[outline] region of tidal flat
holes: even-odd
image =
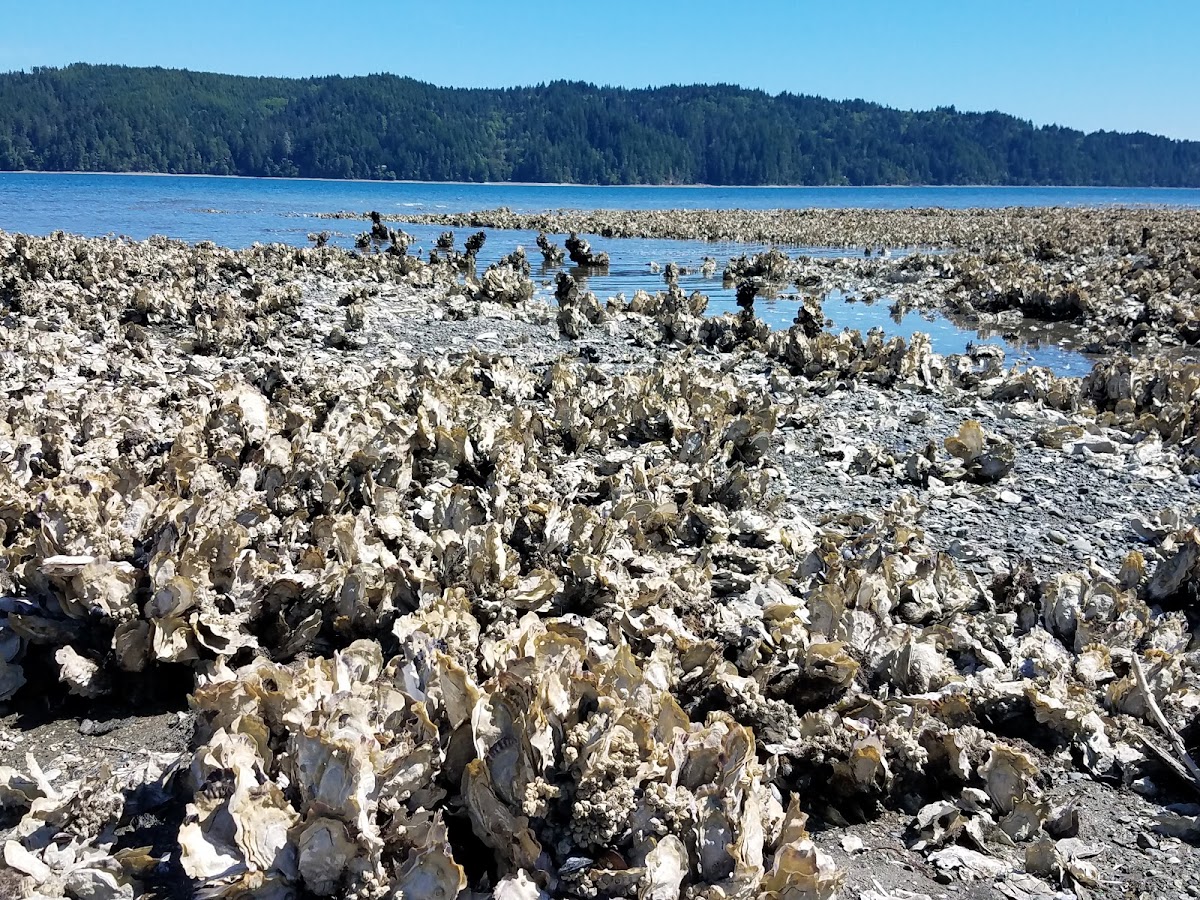
[[[5,831],[0,890],[35,896],[635,897],[640,898],[1186,897],[1200,880],[1200,783],[1190,767],[1200,748],[1200,530],[1199,312],[1200,211],[1115,209],[610,212],[583,214],[445,213],[422,224],[461,229],[418,256],[401,223],[367,215],[355,249],[0,234],[0,699],[0,797]],[[657,237],[779,244],[712,261],[737,310],[713,315],[685,260],[662,259],[652,287],[606,297],[592,290],[608,240],[652,232]],[[835,330],[825,309],[848,299],[902,316],[911,310],[1083,356],[1082,370],[1036,366],[982,340],[942,354],[928,336]],[[542,243],[478,258],[507,228],[546,233]],[[800,245],[856,248],[839,256],[806,256]]]

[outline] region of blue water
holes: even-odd
[[[407,183],[201,177],[0,173],[0,228],[41,234],[59,228],[91,234],[122,233],[139,239],[158,232],[190,241],[210,239],[236,247],[263,240],[300,240],[319,223],[292,217],[297,213],[376,209],[384,213],[460,211],[506,206],[521,212],[566,208],[591,209],[747,208],[859,207],[863,208],[1057,206],[1146,204],[1200,207],[1200,189],[1054,188],[1032,187],[608,187],[541,185]],[[218,209],[225,214],[215,217],[203,210]]]
[[[989,187],[710,187],[607,187],[540,185],[353,182],[320,180],[70,174],[0,173],[0,226],[1,230],[43,234],[60,229],[88,235],[117,234],[141,240],[155,233],[189,241],[209,240],[235,248],[262,241],[306,245],[309,232],[329,230],[336,243],[347,247],[364,227],[363,221],[312,219],[304,214],[342,210],[421,213],[466,211],[503,206],[522,212],[556,209],[787,208],[996,208],[1014,206],[1145,205],[1200,207],[1200,189]],[[762,245],[665,240],[597,239],[594,246],[609,252],[614,263],[607,274],[586,276],[587,286],[603,299],[616,293],[661,289],[661,278],[650,273],[649,262],[676,262],[697,272],[681,279],[683,288],[707,292],[713,313],[735,309],[733,291],[697,274],[704,256],[716,258],[719,272],[730,256],[765,249]],[[938,352],[954,353],[979,336],[938,316],[907,316],[897,324],[888,316],[886,302],[869,307],[828,301],[825,310],[838,327],[882,327],[889,334],[910,334],[912,330],[930,331]],[[1057,345],[1020,345],[995,340],[1016,356],[1072,375],[1088,369],[1088,360]],[[492,232],[479,260],[483,267],[522,243],[535,264],[540,261],[531,232]],[[784,299],[759,303],[757,311],[775,326],[787,326],[794,315],[793,304]],[[424,250],[431,247],[441,227],[404,225]],[[849,251],[820,248],[788,248],[791,254],[840,255]],[[534,268],[546,291],[555,273]],[[469,231],[460,229],[459,246]]]

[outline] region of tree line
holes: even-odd
[[[1056,126],[1041,126],[998,112],[902,111],[858,100],[840,101],[787,93],[775,95],[725,84],[628,89],[560,81],[532,87],[497,89],[444,88],[393,75],[293,79],[234,76],[181,70],[80,64],[0,74],[0,170],[153,172],[227,175],[426,180],[568,182],[595,184],[979,184],[1151,186],[1200,186],[1200,144],[1141,133],[1084,132]]]

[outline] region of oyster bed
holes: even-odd
[[[1070,322],[1078,327],[1077,347],[1093,351],[1151,352],[1170,347],[1193,346],[1200,340],[1200,210],[1151,208],[1058,208],[870,210],[866,209],[561,211],[520,215],[505,209],[463,213],[386,217],[393,220],[427,224],[586,233],[606,236],[766,242],[815,247],[865,247],[867,256],[860,260],[801,258],[773,267],[772,276],[818,297],[846,285],[890,297],[902,308],[936,308],[981,324],[1017,329],[1029,323]],[[946,252],[909,254],[896,258],[878,258],[875,251],[896,248],[936,248]],[[355,213],[334,213],[335,217],[356,217]]]
[[[0,235],[0,668],[0,695],[11,711],[0,732],[0,805],[6,814],[0,892],[51,897],[208,896],[780,898],[959,896],[1185,896],[1199,875],[1200,793],[1160,715],[1194,757],[1200,737],[1197,489],[1200,367],[1165,355],[1107,356],[1085,380],[1004,365],[993,349],[943,359],[918,335],[910,341],[824,332],[819,299],[804,296],[792,329],[773,332],[754,316],[754,296],[776,263],[803,285],[802,261],[730,261],[744,312],[714,318],[666,272],[665,291],[603,302],[561,274],[553,308],[536,300],[523,251],[476,273],[472,248],[447,241],[424,261],[378,219],[357,253],[335,250]],[[1153,276],[1178,300],[1141,299],[1154,341],[1187,343],[1185,275]],[[1114,233],[1186,235],[1187,214],[1103,212]],[[1190,243],[1170,257],[1181,272],[1193,257]]]

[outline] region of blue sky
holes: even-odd
[[[1117,2],[1106,0],[854,2],[821,3],[781,0],[754,3],[605,0],[547,3],[464,0],[418,3],[396,0],[350,4],[333,0],[205,0],[179,4],[155,0],[53,0],[37,3],[0,0],[0,71],[81,61],[165,66],[247,74],[300,75],[393,72],[444,85],[505,86],[564,78],[639,87],[668,83],[723,82],[839,98],[859,97],[907,109],[951,105],[966,110],[1003,110],[1041,124],[1054,123],[1090,130],[1142,130],[1200,140],[1200,69],[1194,44],[1200,34],[1200,0]]]

